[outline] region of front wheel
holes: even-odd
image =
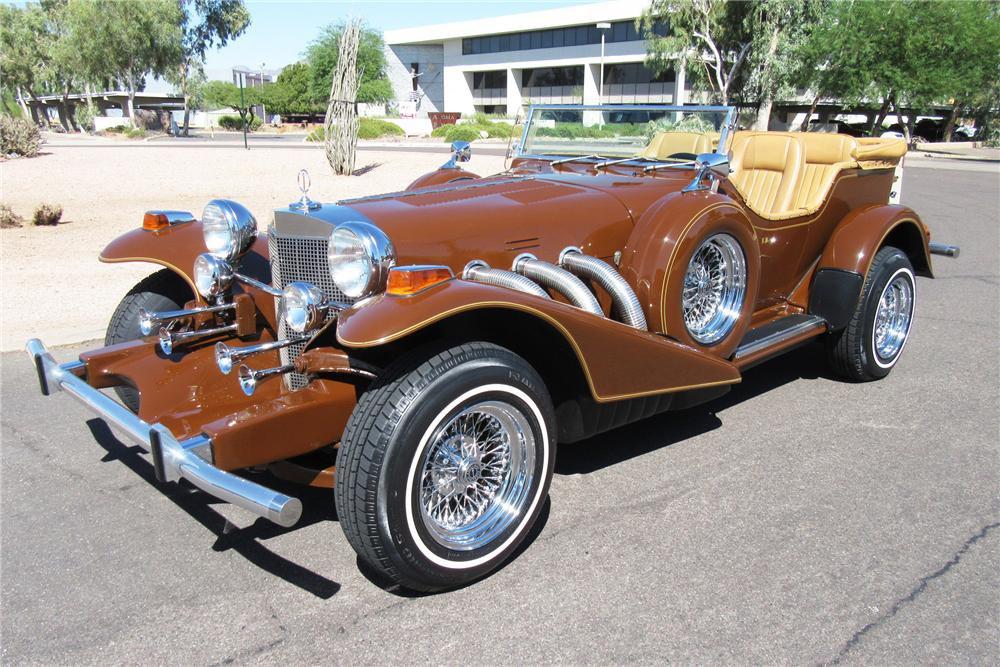
[[[847,327],[828,339],[828,357],[833,370],[845,379],[864,381],[880,379],[888,375],[900,357],[910,331],[915,306],[915,284],[913,268],[905,253],[895,247],[885,246],[873,258],[856,310]]]
[[[552,403],[542,380],[529,364],[509,350],[489,343],[468,343],[435,354],[403,360],[386,371],[387,378],[362,396],[346,427],[337,458],[336,503],[346,537],[361,558],[386,577],[410,589],[428,591],[457,587],[483,576],[501,565],[522,543],[541,510],[553,472],[555,453],[555,421]]]

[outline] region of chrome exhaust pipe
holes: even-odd
[[[931,242],[929,245],[929,250],[931,254],[941,255],[953,258],[958,258],[960,254],[960,247],[957,246]]]
[[[188,318],[199,314],[220,312],[235,308],[235,303],[202,307],[184,310],[153,312],[149,311],[144,308],[140,308],[139,319],[140,330],[144,336],[148,336],[166,324],[179,319]]]
[[[215,357],[217,365],[222,373],[228,375],[232,370],[235,364],[243,359],[253,355],[273,350],[281,349],[290,345],[308,340],[308,337],[299,337],[269,342],[251,346],[235,348],[230,346],[223,342],[215,344]]]
[[[553,264],[539,260],[530,253],[524,253],[515,257],[512,266],[512,271],[536,282],[546,287],[550,287],[560,292],[576,307],[601,317],[605,316],[602,308],[594,295],[581,280],[571,273]]]
[[[283,375],[295,371],[295,364],[290,364],[256,371],[244,364],[240,366],[238,373],[238,377],[241,388],[246,396],[252,396],[256,389],[258,383],[271,377]]]
[[[236,334],[238,325],[235,323],[230,325],[208,329],[197,330],[173,333],[165,327],[161,327],[159,331],[159,345],[164,354],[168,355],[172,354],[173,349],[176,345],[191,341],[191,340],[229,333]]]
[[[543,288],[531,280],[515,272],[492,268],[485,262],[481,260],[473,260],[466,265],[462,274],[463,279],[515,290],[534,295],[546,299],[552,298]]]
[[[648,330],[646,319],[639,300],[629,284],[614,267],[600,259],[585,254],[577,247],[569,246],[560,253],[559,260],[560,266],[578,276],[589,278],[598,284],[612,296],[614,305],[613,312],[617,314],[626,325],[644,331]]]

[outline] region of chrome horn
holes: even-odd
[[[148,336],[166,324],[179,319],[183,319],[205,313],[215,313],[235,308],[235,303],[233,303],[183,310],[152,312],[141,307],[139,314],[139,322],[140,330],[144,336]]]
[[[164,354],[168,355],[172,354],[173,348],[177,345],[193,340],[223,334],[236,333],[238,325],[234,323],[230,325],[208,329],[179,332],[172,332],[165,327],[161,327],[159,331],[159,345]]]
[[[238,373],[238,377],[241,388],[245,395],[250,396],[254,394],[258,383],[271,377],[278,376],[295,371],[295,364],[291,364],[255,371],[245,364],[240,366]]]
[[[221,341],[215,345],[215,357],[217,365],[222,373],[228,375],[232,370],[235,364],[243,359],[253,355],[273,350],[281,349],[290,345],[308,340],[308,337],[297,337],[250,346],[234,348]]]

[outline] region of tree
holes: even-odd
[[[204,98],[204,102],[207,107],[215,109],[226,107],[230,108],[237,112],[245,127],[249,127],[254,117],[253,107],[266,101],[261,88],[245,88],[241,91],[240,87],[230,82],[210,81],[204,85],[202,93]]]
[[[143,87],[146,75],[163,76],[181,61],[183,12],[177,0],[69,0],[67,6],[68,31],[63,47],[77,54],[82,77],[88,80],[115,80],[128,91],[127,117],[134,118],[134,94]]]
[[[357,68],[359,83],[357,94],[357,102],[366,103],[384,103],[393,99],[393,92],[391,84],[386,75],[386,62],[384,52],[384,43],[380,33],[361,25],[357,56]],[[319,38],[310,45],[307,51],[307,59],[311,68],[312,78],[310,86],[310,95],[312,99],[326,101],[330,90],[334,72],[340,53],[339,42],[347,24],[342,23],[328,26],[324,29]]]
[[[12,88],[23,109],[27,112],[27,106],[24,100],[24,94],[37,102],[39,94],[44,94],[51,58],[48,47],[51,42],[45,15],[41,7],[36,4],[29,4],[24,7],[0,5],[0,71],[3,75],[4,85]],[[36,123],[48,124],[47,116],[37,117],[33,106],[31,113]]]
[[[187,137],[189,130],[189,118],[194,90],[192,83],[197,83],[197,73],[201,70],[203,79],[203,63],[209,48],[225,46],[228,41],[242,35],[250,24],[250,15],[242,0],[179,0],[182,14],[181,31],[181,56],[174,70],[168,73],[169,80],[177,86],[184,99],[184,116],[182,134]]]
[[[274,84],[266,86],[263,90],[267,107],[275,113],[282,115],[320,113],[323,109],[322,104],[312,96],[312,69],[308,62],[298,62],[285,67],[278,76]]]
[[[708,82],[715,99],[728,106],[753,42],[744,25],[747,3],[723,0],[654,0],[641,19],[649,42],[647,62],[655,71],[662,72],[672,68],[678,59],[685,63],[693,77]],[[653,32],[654,23],[668,21],[671,29],[666,36],[656,36]]]

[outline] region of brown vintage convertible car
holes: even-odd
[[[261,485],[259,471],[333,490],[341,526],[360,557],[389,579],[415,590],[437,590],[461,585],[496,569],[523,541],[546,500],[558,443],[565,446],[638,419],[722,396],[750,367],[812,339],[823,339],[834,372],[853,382],[879,379],[890,373],[905,346],[914,312],[915,276],[932,277],[931,253],[955,255],[958,248],[934,244],[916,212],[897,204],[904,142],[813,133],[735,132],[735,111],[727,107],[612,106],[539,106],[532,109],[506,172],[482,178],[458,166],[469,159],[469,145],[457,144],[451,161],[399,192],[324,204],[311,202],[301,173],[302,199],[276,212],[265,234],[248,210],[234,201],[212,200],[199,219],[179,211],[149,211],[140,227],[109,244],[100,258],[106,262],[148,262],[162,267],[128,292],[109,322],[106,346],[59,365],[37,339],[27,344],[45,395],[62,389],[150,453],[157,477],[163,483],[185,480],[206,492],[286,527],[300,519],[301,501]],[[100,389],[115,388],[120,403]]]

